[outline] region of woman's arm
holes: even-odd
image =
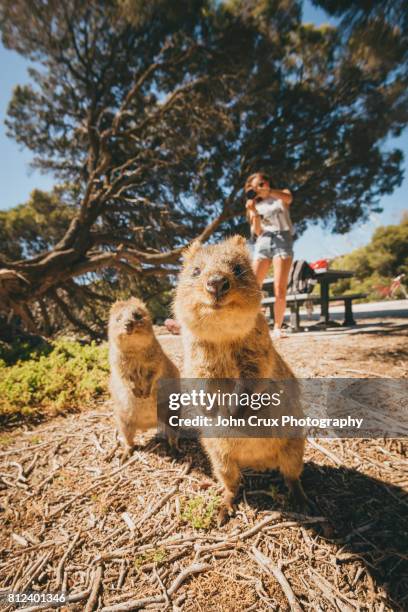
[[[272,197],[279,199],[281,199],[286,206],[288,206],[292,203],[293,199],[293,197],[291,193],[288,189],[278,190],[274,189],[270,189],[270,193]]]
[[[261,218],[259,214],[257,213],[250,213],[251,217],[250,218],[250,223],[252,232],[257,236],[259,236],[262,232],[261,222]]]
[[[262,233],[261,220],[260,216],[257,211],[254,200],[248,200],[246,204],[246,208],[248,213],[249,219],[249,223],[251,228],[251,232],[258,236]]]

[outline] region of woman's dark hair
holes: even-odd
[[[262,180],[266,181],[270,185],[271,185],[271,181],[269,176],[266,174],[262,172],[255,172],[248,177],[245,183],[244,189],[245,193],[250,187],[253,180],[257,177],[258,177]]]
[[[246,179],[246,180],[244,188],[244,193],[245,193],[250,189],[252,181],[257,177],[258,177],[262,180],[266,181],[270,185],[271,185],[271,181],[269,176],[262,172],[256,172],[252,174]],[[248,222],[249,224],[250,222],[250,216],[248,211],[246,211],[246,218]],[[252,229],[251,232],[251,239],[253,238],[252,233]]]

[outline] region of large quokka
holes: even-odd
[[[123,437],[126,446],[123,458],[127,457],[132,450],[135,433],[137,429],[144,430],[157,426],[157,383],[160,378],[179,378],[179,372],[177,368],[164,352],[154,334],[151,318],[145,304],[137,298],[132,298],[126,301],[118,301],[111,307],[108,332],[109,343],[110,381],[110,389],[114,407],[114,413],[118,428]]]
[[[240,236],[235,236],[217,245],[203,246],[199,243],[193,243],[185,253],[184,264],[179,280],[174,305],[175,314],[181,326],[184,348],[185,378],[229,378],[286,380],[295,378],[293,373],[274,348],[265,317],[260,311],[261,293],[252,269],[245,239]],[[299,480],[303,467],[304,438],[283,439],[277,438],[202,438],[201,442],[211,461],[214,473],[224,490],[223,499],[218,518],[219,525],[224,522],[232,511],[232,504],[238,489],[242,468],[251,468],[256,470],[279,469],[297,506],[304,506],[306,498]],[[300,408],[297,402],[291,408],[293,414],[299,414]]]

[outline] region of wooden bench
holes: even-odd
[[[300,315],[299,311],[301,306],[307,301],[311,301],[314,303],[321,303],[321,296],[314,294],[288,294],[286,299],[290,312],[290,325],[293,331],[300,331]],[[368,296],[364,293],[357,293],[353,294],[329,297],[329,302],[339,301],[343,301],[345,310],[344,317],[343,326],[351,326],[356,325],[353,315],[352,308],[352,301],[358,299],[362,299]],[[269,307],[270,313],[270,317],[273,321],[273,305],[275,301],[275,297],[267,297],[262,300],[262,305]]]

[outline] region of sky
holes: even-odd
[[[390,149],[397,147],[404,151],[404,179],[402,185],[391,194],[383,197],[378,205],[383,209],[383,213],[371,213],[368,221],[364,223],[358,222],[349,233],[344,235],[332,234],[330,230],[321,226],[310,226],[295,243],[295,258],[310,261],[322,258],[330,258],[344,254],[368,243],[373,232],[376,228],[382,225],[397,224],[401,219],[402,213],[408,209],[408,129],[406,129],[400,138],[390,138],[385,145]],[[312,6],[310,2],[305,2],[303,14],[303,21],[320,25],[324,23],[335,23],[333,19],[329,18],[325,12]],[[295,200],[292,205],[297,205]]]
[[[54,183],[52,176],[44,175],[30,167],[32,156],[30,151],[21,147],[13,140],[7,137],[4,122],[7,107],[14,87],[18,84],[28,83],[27,62],[17,54],[6,49],[0,44],[0,64],[1,68],[0,87],[0,210],[10,208],[26,201],[34,188],[50,190]],[[295,243],[295,258],[310,261],[322,258],[331,258],[350,251],[369,242],[372,233],[378,226],[398,223],[404,210],[408,209],[407,187],[408,183],[408,129],[399,139],[390,139],[385,145],[390,148],[397,146],[403,150],[405,155],[404,168],[404,181],[401,187],[395,190],[392,195],[383,197],[380,202],[383,212],[371,214],[367,223],[359,223],[346,235],[331,234],[330,229],[319,226],[310,226]],[[303,19],[314,24],[330,23],[330,20],[325,13],[306,2]],[[292,206],[297,206],[295,200]]]

